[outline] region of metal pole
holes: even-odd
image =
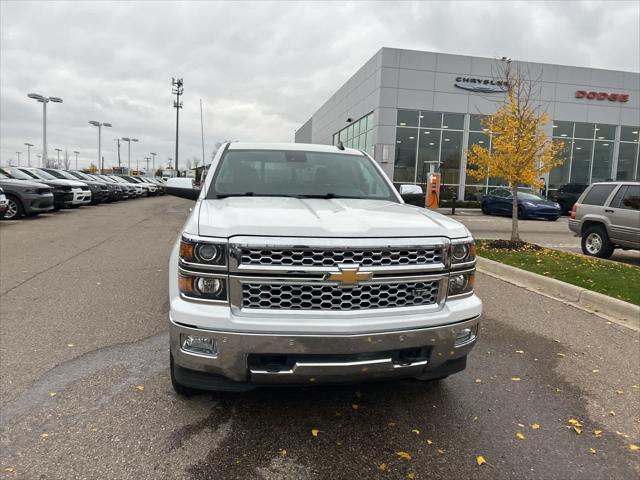
[[[104,170],[103,160],[101,154],[101,130],[102,124],[98,124],[99,138],[98,157],[98,165],[100,168],[100,172],[102,174]],[[100,162],[102,158],[102,166],[100,167],[101,164]]]
[[[178,106],[176,108],[176,135],[175,156],[175,168],[177,172],[178,170],[178,148],[179,142],[178,144],[179,128],[179,104],[178,102]],[[179,95],[178,93],[176,98],[177,98],[179,102]]]
[[[151,153],[153,160],[152,159],[153,176],[155,176],[156,169],[155,168],[155,161],[156,153],[151,152],[153,153]]]
[[[117,141],[117,145],[118,159],[118,167],[121,167],[120,147],[120,140],[118,137]]]
[[[203,120],[203,114],[202,99],[200,99],[201,128],[201,132],[202,152],[202,165],[204,169],[205,161],[205,154],[204,141]]]
[[[44,167],[46,162],[47,162],[47,133],[46,129],[47,125],[46,118],[46,108],[48,99],[42,102],[43,104],[43,144],[42,163],[41,167]]]
[[[30,164],[30,145],[27,145],[28,151],[28,166],[32,166]]]
[[[130,156],[130,150],[131,142],[130,140],[126,143],[128,143],[128,169],[129,171],[131,167]]]
[[[16,152],[16,153],[18,156],[18,166],[20,166],[20,158],[21,152]]]

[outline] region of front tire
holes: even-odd
[[[483,202],[481,205],[481,210],[484,215],[490,215],[490,212],[487,204]]]
[[[187,398],[191,397],[197,393],[198,391],[189,387],[187,387],[179,383],[175,377],[174,367],[174,360],[172,354],[170,354],[170,373],[171,383],[175,393],[180,397]]]
[[[523,207],[519,206],[517,211],[518,219],[522,220],[526,220],[527,218],[526,212],[525,211]]]
[[[4,215],[4,220],[14,220],[19,218],[24,215],[24,209],[20,200],[16,197],[12,195],[7,195],[8,208]]]
[[[582,252],[586,255],[605,259],[610,258],[615,248],[609,239],[605,228],[599,225],[595,225],[590,227],[589,227],[583,232],[581,242]]]

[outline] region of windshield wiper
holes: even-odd
[[[328,193],[324,194],[304,194],[296,195],[297,198],[328,199],[363,199],[364,197],[345,195],[340,195],[333,193]]]
[[[226,193],[216,194],[215,199],[223,199],[229,197],[242,197],[246,196],[253,197],[253,196],[258,197],[297,197],[297,195],[282,194],[272,193],[263,193],[247,192],[242,193]]]

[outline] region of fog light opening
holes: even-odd
[[[465,328],[456,332],[455,337],[454,346],[459,347],[467,344],[472,342],[476,339],[477,333],[477,326]]]
[[[217,353],[217,343],[213,338],[204,336],[181,334],[180,339],[181,349],[186,352],[206,356],[215,357]]]

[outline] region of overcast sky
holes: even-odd
[[[89,119],[113,123],[113,129],[103,129],[103,152],[106,167],[118,162],[114,138],[127,135],[141,139],[132,149],[132,158],[141,160],[153,150],[164,163],[174,155],[175,121],[170,82],[172,76],[184,77],[184,108],[180,113],[180,160],[201,156],[199,98],[204,102],[205,155],[209,156],[216,142],[228,139],[251,141],[293,141],[294,131],[382,46],[491,57],[507,56],[515,59],[639,72],[640,68],[640,1],[622,2],[453,2],[377,3],[199,2],[7,2],[0,2],[0,164],[18,160],[15,151],[24,151],[21,161],[26,162],[26,142],[33,143],[32,164],[42,148],[42,105],[26,97],[31,92],[64,98],[62,104],[48,104],[48,155],[55,156],[55,148],[81,151],[79,166],[84,168],[97,158],[97,128],[88,125]],[[121,151],[123,163],[127,156],[126,144]]]

